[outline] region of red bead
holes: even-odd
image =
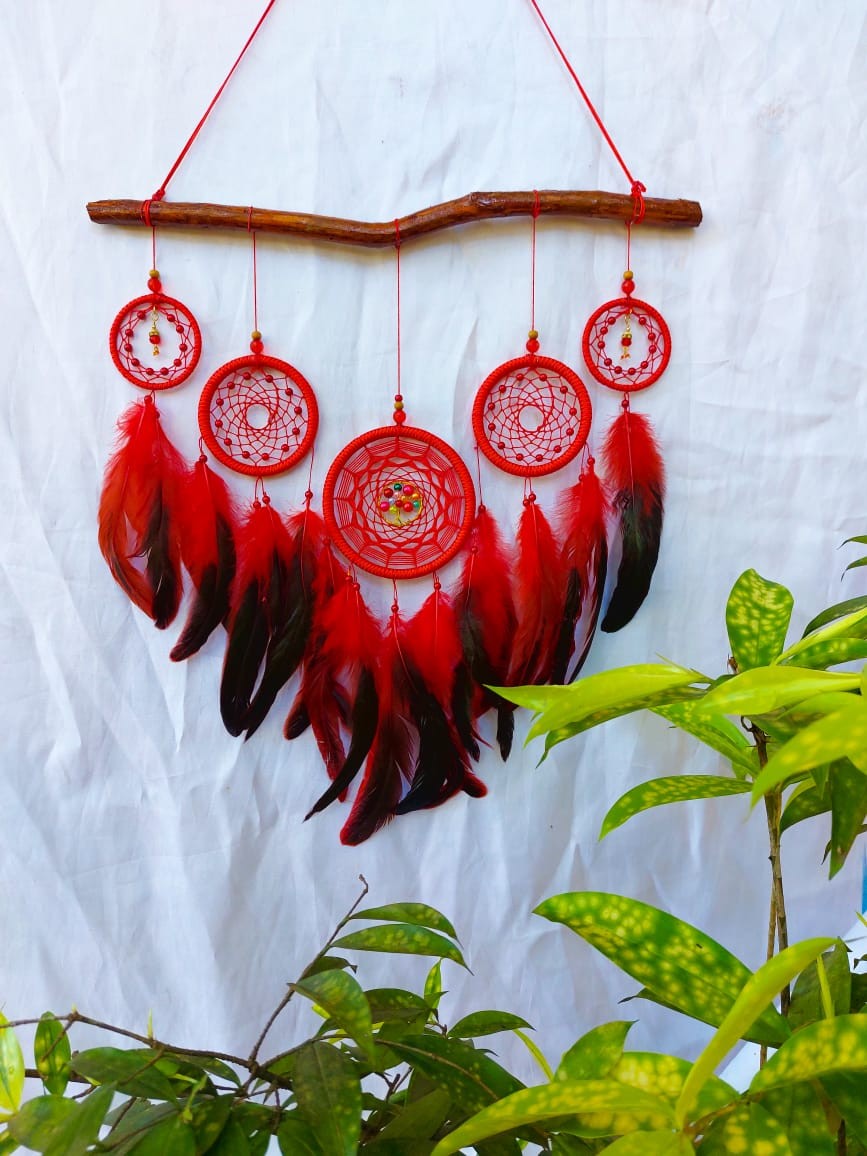
[[[625,295],[630,296],[634,292],[635,288],[634,281],[628,280],[630,281],[624,280],[622,283],[621,288]]]
[[[250,347],[251,351],[255,354],[261,354],[264,349],[263,341],[260,339],[255,339],[250,342]]]
[[[413,512],[413,505],[411,501],[407,501],[403,503],[403,510],[406,512]]]
[[[160,337],[158,333],[153,333],[149,335],[149,340],[151,344],[156,345],[160,344]]]
[[[526,348],[529,353],[535,353],[539,351],[540,345],[539,341],[536,339],[529,339],[526,343]]]
[[[626,346],[631,346],[632,342],[632,337],[628,334],[624,334],[621,338],[621,345]]]
[[[379,508],[383,511],[388,511],[390,507],[390,503],[388,500],[384,500],[379,503]]]
[[[399,411],[394,413],[394,420],[398,425],[402,425],[406,420],[406,415],[404,411]]]
[[[149,278],[147,283],[148,287],[152,292],[157,293],[161,291],[162,287],[160,279],[153,277]]]

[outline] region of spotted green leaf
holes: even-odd
[[[24,1086],[25,1068],[23,1054],[14,1029],[7,1026],[8,1020],[0,1012],[0,1119],[5,1114],[15,1112],[19,1107]]]
[[[555,1079],[559,1081],[572,1081],[588,1079],[601,1079],[608,1076],[621,1058],[627,1034],[636,1021],[613,1021],[598,1026],[584,1035],[564,1053],[555,1074]]]
[[[324,1156],[355,1156],[360,1137],[362,1100],[357,1067],[347,1055],[333,1046],[322,1043],[310,1043],[297,1053],[293,1086],[299,1108],[311,1128]]]
[[[491,1010],[475,1012],[459,1020],[450,1030],[448,1036],[461,1039],[476,1038],[522,1028],[533,1028],[530,1024],[521,1017],[505,1012]]]
[[[213,1097],[200,1098],[194,1108],[191,1121],[198,1151],[207,1153],[222,1133],[229,1119],[234,1100],[231,1094]]]
[[[499,1133],[518,1129],[527,1125],[566,1116],[595,1116],[594,1134],[616,1135],[620,1132],[640,1127],[663,1128],[672,1122],[671,1108],[662,1100],[638,1089],[630,1088],[611,1080],[593,1081],[557,1082],[521,1090],[493,1104],[471,1118],[439,1142],[431,1156],[449,1156],[466,1146],[473,1145]],[[607,1133],[600,1117],[608,1120]]]
[[[655,1132],[638,1132],[622,1137],[602,1150],[611,1156],[692,1156],[694,1149],[692,1142],[686,1135],[669,1131]]]
[[[647,1052],[625,1052],[610,1074],[613,1079],[632,1087],[640,1088],[665,1100],[674,1108],[692,1066],[688,1061],[671,1055]],[[738,1098],[737,1091],[720,1078],[713,1076],[705,1084],[696,1101],[695,1117],[700,1118],[719,1110]]]
[[[592,1156],[596,1149],[590,1147],[582,1140],[564,1133],[554,1135],[551,1147],[552,1156]]]
[[[714,1124],[710,1129],[699,1150],[705,1156],[727,1156],[736,1152],[749,1156],[794,1156],[784,1129],[777,1120],[757,1104],[744,1104]]]
[[[520,1090],[523,1084],[483,1052],[459,1040],[446,1038],[430,1033],[407,1036],[400,1040],[390,1041],[389,1045],[400,1058],[449,1094],[453,1102],[467,1112],[476,1112],[493,1102]]]
[[[348,934],[336,941],[334,945],[348,949],[415,955],[432,956],[442,959],[449,959],[466,968],[462,954],[455,944],[436,932],[417,926],[396,923],[388,925],[379,925]]]
[[[735,774],[742,778],[741,772],[753,773],[757,769],[755,752],[742,730],[723,714],[713,714],[703,710],[695,700],[688,700],[664,706],[652,708],[653,712],[687,733],[692,735],[711,748],[721,754],[732,763]]]
[[[73,1071],[96,1084],[115,1083],[126,1094],[142,1098],[176,1101],[177,1096],[168,1078],[155,1065],[158,1053],[150,1049],[125,1050],[109,1047],[90,1049],[76,1054],[71,1061]]]
[[[234,1119],[230,1119],[217,1141],[211,1148],[207,1150],[208,1156],[252,1156],[253,1151],[249,1140],[240,1126]],[[286,1150],[291,1151],[293,1156],[320,1156],[320,1149],[312,1149],[308,1152],[301,1148]]]
[[[685,1082],[675,1109],[677,1125],[681,1126],[692,1113],[699,1093],[717,1066],[734,1046],[743,1038],[744,1033],[773,998],[811,962],[835,943],[833,939],[816,938],[800,942],[785,949],[768,961],[748,979],[724,1020],[695,1062]]]
[[[753,717],[769,714],[782,708],[788,708],[807,699],[830,691],[853,690],[858,687],[858,676],[843,673],[802,669],[792,666],[773,666],[754,669],[726,680],[708,692],[697,709]]]
[[[854,1014],[822,1020],[807,1026],[791,1037],[755,1076],[750,1087],[750,1092],[759,1092],[771,1088],[817,1078],[839,1072],[867,1071],[867,1014]]]
[[[867,1145],[867,1096],[865,1096],[865,1076],[859,1072],[841,1072],[827,1075],[821,1079],[821,1086],[833,1104],[846,1121],[847,1137],[850,1141],[856,1137],[863,1145]],[[796,1084],[766,1094],[766,1096],[776,1096],[798,1091],[806,1085]]]
[[[349,960],[342,957],[325,955],[317,958],[305,969],[300,978],[303,979],[331,970],[342,969],[356,970]]]
[[[626,792],[611,808],[605,817],[600,834],[601,839],[635,815],[646,810],[676,802],[727,796],[750,792],[750,784],[740,779],[705,775],[679,775],[650,780]]]
[[[62,1095],[68,1085],[71,1048],[68,1036],[59,1020],[51,1012],[45,1012],[41,1018],[35,1033],[34,1050],[35,1063],[46,1090],[56,1095]]]
[[[821,997],[817,962],[813,961],[798,977],[793,989],[787,1018],[793,1030],[799,1029],[824,1017]],[[848,951],[844,942],[838,940],[831,951],[822,957],[826,977],[833,1005],[833,1015],[841,1015],[850,1012],[852,985],[852,978],[849,966]]]
[[[704,675],[684,667],[662,662],[652,662],[643,665],[619,667],[615,670],[607,670],[572,683],[570,687],[544,687],[543,704],[533,706],[537,717],[527,739],[533,739],[547,731],[556,731],[562,727],[574,725],[597,711],[613,711],[624,714],[634,710],[647,698],[697,682],[707,682]],[[524,688],[496,687],[497,694],[521,706],[534,704],[525,702]]]
[[[437,1088],[407,1106],[390,1121],[380,1132],[378,1139],[386,1141],[422,1139],[429,1140],[443,1124],[449,1113],[451,1102],[449,1095],[443,1089]]]
[[[130,1156],[196,1156],[197,1151],[205,1151],[206,1149],[197,1149],[196,1135],[191,1125],[176,1112],[147,1131],[143,1137],[127,1150]]]
[[[861,832],[867,813],[867,764],[862,756],[861,761],[864,770],[860,770],[848,759],[838,760],[832,765],[829,778],[829,788],[831,812],[830,866],[830,875],[832,879],[844,865],[855,840]]]
[[[794,1156],[835,1156],[837,1148],[823,1103],[817,1091],[818,1085],[804,1083],[791,1085],[764,1093],[760,1099],[761,1107],[775,1119],[785,1133]]]
[[[457,939],[456,931],[450,921],[436,909],[421,903],[397,903],[356,912],[350,918],[356,920],[380,920],[403,923],[426,927]]]
[[[726,622],[732,655],[740,671],[745,671],[770,664],[783,650],[793,607],[793,598],[788,588],[763,578],[752,568],[740,575],[733,587],[726,606]]]
[[[68,1115],[53,1133],[50,1144],[43,1149],[44,1156],[84,1156],[97,1137],[110,1107],[115,1091],[114,1085],[109,1084],[99,1088],[88,1094],[84,1100],[75,1104],[76,1111]]]
[[[797,775],[831,761],[848,757],[857,765],[864,760],[867,749],[867,703],[858,699],[855,707],[836,711],[803,729],[774,753],[753,785],[752,799],[754,804],[763,796]]]
[[[786,662],[794,662],[797,666],[816,669],[822,669],[867,657],[867,639],[843,637],[819,641],[809,645],[798,644],[799,648],[792,657],[780,660]]]
[[[441,961],[438,959],[428,973],[425,981],[424,990],[424,999],[431,1009],[437,1010],[445,992],[442,985],[442,972]]]
[[[782,814],[780,824],[780,833],[784,832],[802,821],[830,811],[830,796],[827,791],[819,789],[813,780],[806,780],[798,785],[789,797]]]
[[[409,1021],[428,1018],[431,1009],[427,1000],[411,992],[398,989],[369,989],[364,993],[371,1012],[372,1022],[376,1024],[389,1021]]]
[[[43,1095],[26,1102],[9,1122],[9,1132],[15,1141],[37,1152],[43,1152],[50,1144],[56,1132],[71,1116],[75,1115],[78,1104],[59,1096]]]
[[[0,1133],[0,1156],[10,1156],[10,1154],[18,1150],[19,1145],[7,1130]]]
[[[536,908],[536,914],[569,927],[669,1006],[715,1027],[723,1022],[751,973],[737,958],[703,932],[665,912],[636,900],[601,892],[573,892],[552,897]],[[761,1009],[744,1038],[776,1046],[789,1034],[786,1023],[774,1008]]]
[[[867,596],[859,596],[831,606],[812,619],[805,628],[803,637],[813,634],[826,624],[845,617],[853,615],[863,610],[867,610]]]
[[[302,980],[294,985],[295,990],[321,1007],[342,1030],[370,1055],[374,1052],[371,1011],[362,988],[351,974],[342,970],[330,970]]]
[[[695,701],[703,696],[704,688],[688,685],[620,702],[614,706],[591,710],[581,716],[580,721],[552,730],[546,735],[544,760],[553,747],[569,739],[612,720],[640,710],[650,710]]]

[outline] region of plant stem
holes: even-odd
[[[775,942],[779,952],[788,948],[788,933],[781,860],[781,837],[780,826],[782,811],[782,789],[778,788],[764,797],[769,839],[769,856],[772,878],[767,953],[768,961],[773,957]],[[750,729],[755,742],[760,769],[767,765],[767,735],[753,724]],[[790,988],[787,984],[781,993],[781,1013],[786,1016],[790,1003]]]
[[[846,1131],[846,1124],[844,1119],[840,1124],[837,1135],[837,1156],[847,1156],[848,1150]]]

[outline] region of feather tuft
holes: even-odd
[[[526,500],[517,532],[516,587],[516,602],[518,624],[514,639],[513,659],[509,682],[513,685],[547,683],[550,679],[565,597],[561,553],[547,519],[532,496]]]

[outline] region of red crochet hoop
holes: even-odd
[[[503,364],[489,375],[477,392],[472,415],[473,427],[479,448],[494,465],[506,472],[525,477],[549,474],[563,467],[576,457],[588,438],[592,414],[589,394],[577,374],[562,362],[531,353]]]
[[[262,354],[254,354],[235,359],[221,366],[210,378],[203,389],[198,408],[199,427],[203,439],[216,459],[229,468],[241,473],[258,476],[278,474],[289,469],[305,456],[312,446],[318,427],[318,405],[312,389],[304,377],[290,363]]]
[[[176,300],[157,292],[135,298],[122,308],[115,318],[110,331],[109,345],[112,359],[119,372],[129,381],[140,388],[160,390],[179,385],[192,374],[200,358],[202,347],[201,332],[195,318],[186,306]]]
[[[643,301],[625,296],[603,304],[592,314],[585,327],[582,342],[583,355],[589,371],[597,381],[609,387],[627,393],[645,389],[658,380],[668,365],[671,354],[671,337],[667,323],[654,307]],[[609,347],[609,332],[622,320],[625,324],[612,339],[621,347],[613,355]]]
[[[346,558],[367,572],[384,578],[402,579],[421,577],[440,568],[457,554],[470,532],[475,510],[475,494],[469,472],[454,448],[422,428],[390,426],[371,430],[350,442],[337,456],[329,469],[323,488],[323,516],[332,539]]]

